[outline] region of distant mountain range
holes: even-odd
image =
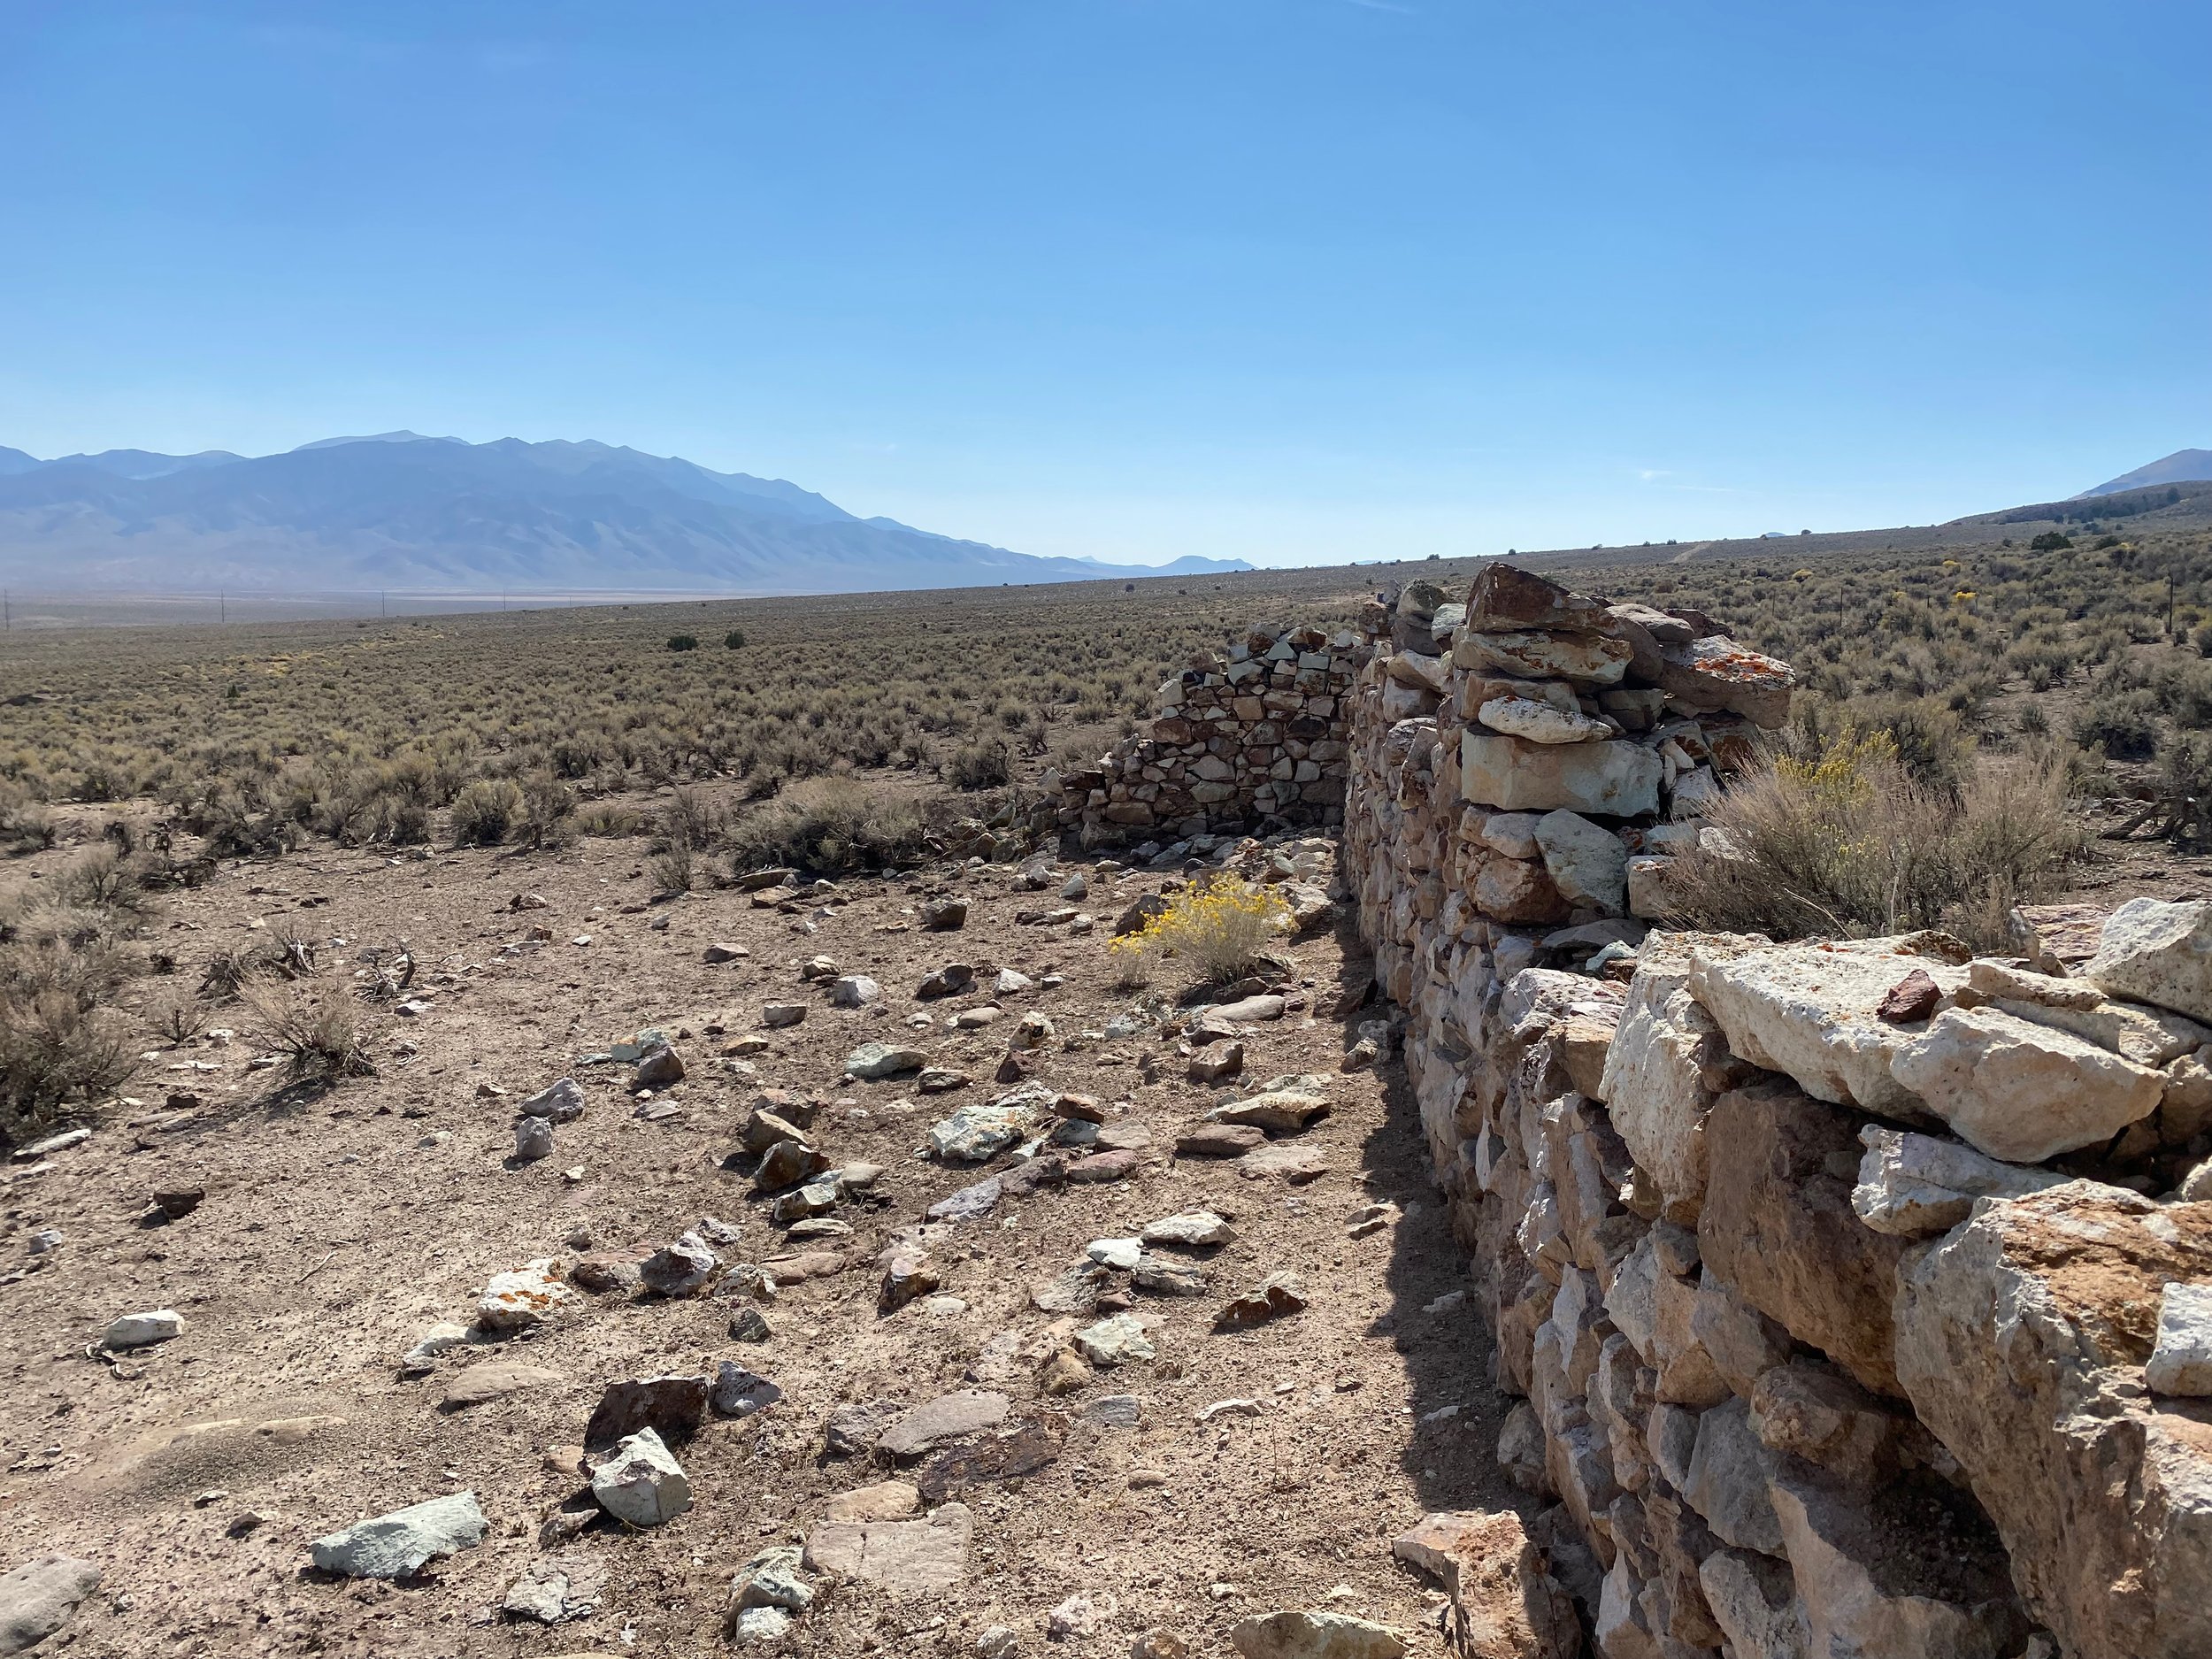
[[[12,584],[54,590],[164,591],[242,588],[296,593],[370,589],[673,592],[826,593],[1228,572],[1253,568],[1243,561],[1186,557],[1164,566],[1117,565],[1086,558],[1034,557],[923,531],[886,518],[861,518],[792,482],[726,472],[595,442],[501,440],[481,444],[398,432],[315,442],[288,452],[252,458],[215,449],[182,457],[127,449],[44,460],[0,446],[0,572]]]
[[[2212,449],[2185,449],[2080,493],[2077,500],[2125,492],[2147,487],[2184,482],[2212,480]]]

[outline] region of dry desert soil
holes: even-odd
[[[421,1010],[360,1003],[373,1075],[319,1085],[263,1065],[243,1009],[218,1007],[203,1037],[148,1052],[88,1141],[0,1170],[0,1509],[12,1561],[63,1550],[104,1570],[77,1619],[41,1650],[64,1655],[719,1654],[732,1577],[763,1548],[817,1537],[839,1494],[897,1479],[972,1517],[972,1545],[956,1584],[921,1591],[813,1572],[814,1606],[760,1652],[972,1654],[994,1625],[1013,1632],[1009,1653],[1124,1654],[1147,1631],[1174,1632],[1197,1655],[1226,1654],[1236,1620],[1281,1608],[1336,1609],[1394,1626],[1417,1655],[1442,1653],[1434,1589],[1391,1557],[1391,1540],[1432,1509],[1514,1505],[1494,1457],[1501,1411],[1471,1309],[1431,1306],[1468,1285],[1428,1184],[1415,1112],[1396,1064],[1340,1071],[1362,1020],[1364,965],[1344,910],[1291,945],[1285,1017],[1250,1027],[1240,1079],[1188,1081],[1189,1042],[1132,1009],[1174,1002],[1181,983],[1119,990],[1107,942],[1116,917],[1173,874],[1061,863],[1043,892],[1019,888],[1012,867],[949,866],[763,903],[733,888],[657,899],[633,841],[588,841],[564,853],[322,851],[224,865],[204,887],[165,896],[151,941],[188,981],[218,950],[285,928],[313,940],[321,976],[344,984],[405,941]],[[1011,1087],[993,1081],[1013,1026],[1033,1012],[1052,1025],[1029,1079],[1097,1101],[1121,1179],[1037,1183],[969,1221],[931,1222],[931,1206],[1018,1161],[956,1164],[926,1156],[930,1125]],[[609,1383],[716,1370],[727,1360],[769,1379],[781,1399],[676,1440],[693,1507],[666,1525],[639,1531],[580,1505],[579,1444]],[[434,1324],[470,1325],[490,1279],[536,1261],[622,1268],[709,1220],[722,1274],[695,1296],[574,1288],[532,1330],[457,1346],[411,1377],[402,1358]],[[748,1113],[772,1088],[815,1109],[810,1137],[833,1165],[879,1164],[878,1180],[794,1242],[738,1149]],[[488,1535],[403,1582],[342,1578],[311,1566],[310,1541],[386,1511],[465,1491],[481,1503]],[[1320,1073],[1332,1110],[1293,1141],[1322,1172],[1297,1182],[1236,1159],[1178,1156],[1177,1141],[1208,1110],[1276,1074]],[[1156,1250],[1202,1276],[1198,1294],[1158,1294],[1103,1272],[1104,1308],[1061,1313],[1035,1301],[1101,1240],[1204,1208],[1228,1220],[1234,1241],[1207,1251]],[[829,1449],[832,1413],[860,1402],[914,1406],[968,1388],[1006,1396],[1004,1423],[904,1463]],[[1071,1337],[1125,1299],[1152,1352],[1054,1394],[1040,1380]],[[845,1076],[846,1055],[869,1040],[910,1044],[972,1080],[943,1094]],[[541,1161],[515,1162],[516,1102],[572,1074],[587,1102]],[[670,1033],[687,1076],[641,1102],[628,1064],[578,1062],[650,1026]],[[1230,1301],[1279,1271],[1297,1274],[1308,1305],[1247,1331],[1212,1328]],[[943,1281],[935,1294],[881,1311],[884,1254],[919,1240]],[[180,1336],[119,1356],[95,1348],[111,1319],[158,1308],[182,1315]],[[841,1009],[802,968],[820,956],[885,987],[876,1007]],[[571,1586],[559,1623],[503,1610],[516,1585],[560,1571]],[[923,976],[954,961],[977,971],[967,995],[918,1000]],[[10,861],[9,885],[50,879],[78,846]],[[969,902],[959,932],[924,931],[918,912],[941,894]],[[1081,1594],[1095,1632],[1048,1638],[1048,1615]],[[157,1192],[205,1192],[178,1220],[152,1208]],[[803,1002],[802,1025],[764,1031],[763,1007]],[[767,1264],[777,1294],[753,1300],[743,1264]],[[764,1343],[730,1334],[749,1308],[765,1315]],[[960,1031],[953,1016],[996,1003],[997,1022]],[[1095,927],[1017,918],[1080,909]],[[996,995],[1002,968],[1039,983]]]

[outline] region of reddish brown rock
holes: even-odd
[[[1924,970],[1916,969],[1901,979],[1883,998],[1875,1010],[1878,1018],[1891,1024],[1906,1024],[1925,1020],[1932,1015],[1942,995],[1941,989]]]

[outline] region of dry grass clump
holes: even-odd
[[[1254,968],[1265,948],[1278,941],[1290,925],[1290,909],[1272,889],[1220,875],[1209,882],[1185,889],[1139,931],[1114,939],[1109,951],[1128,962],[1171,956],[1208,983],[1234,980]]]
[[[1804,754],[1782,753],[1723,797],[1709,815],[1709,844],[1678,858],[1670,875],[1677,919],[1696,926],[1789,938],[1817,934],[1855,938],[1941,926],[1983,950],[2004,946],[2008,911],[2049,891],[2062,864],[2083,851],[2086,833],[2068,812],[2065,770],[2054,761],[2022,756],[1988,757],[1953,794],[1914,778],[1886,733],[1845,732]]]
[[[734,822],[727,834],[735,872],[779,864],[829,874],[912,864],[924,856],[930,827],[921,803],[908,794],[846,778],[826,778],[796,783]]]
[[[167,1045],[179,1045],[199,1034],[207,1025],[208,1008],[204,1000],[187,986],[172,983],[161,986],[148,997],[141,1011],[147,1024]]]

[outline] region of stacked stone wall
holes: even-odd
[[[1976,959],[1946,935],[1793,943],[1662,929],[1673,859],[1732,856],[1699,818],[1787,709],[1787,668],[1739,648],[1701,616],[1601,603],[1499,566],[1460,605],[1419,585],[1373,612],[1351,705],[1342,867],[1386,994],[1400,1006],[1405,1072],[1494,1352],[1497,1386],[1517,1398],[1497,1450],[1509,1476],[1546,1507],[1532,1529],[1607,1659],[2145,1658],[2212,1653],[2212,905],[2138,901],[2113,914],[2017,911],[2010,956]]]
[[[1057,796],[1057,822],[1087,849],[1176,841],[1289,826],[1333,826],[1340,822],[1347,768],[1347,704],[1364,649],[1356,632],[1294,628],[1280,634],[1255,633],[1221,655],[1197,656],[1159,688],[1159,712],[1145,730],[1116,745],[1097,764],[1047,780]]]

